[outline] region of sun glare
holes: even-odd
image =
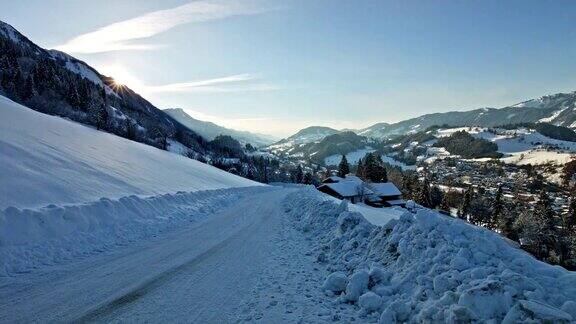
[[[113,79],[113,86],[116,88],[121,88],[125,86],[130,88],[135,91],[140,92],[144,92],[145,88],[140,80],[134,76],[125,68],[121,66],[117,65],[106,65],[101,68],[102,74],[109,76]]]

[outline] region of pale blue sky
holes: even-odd
[[[125,0],[102,1],[58,0],[33,0],[21,1],[1,0],[0,19],[11,24],[41,46],[62,49],[134,88],[160,108],[182,107],[195,116],[235,128],[284,136],[308,125],[324,125],[339,128],[361,128],[381,121],[392,122],[433,112],[503,106],[547,94],[576,90],[576,1],[404,1],[224,0],[177,0],[159,1]]]

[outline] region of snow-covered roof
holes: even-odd
[[[354,175],[349,174],[345,177],[344,181],[347,181],[352,182],[358,184],[362,184],[364,181],[358,177]]]
[[[331,176],[323,180],[324,183],[329,182],[339,182],[344,180],[345,179],[338,176]]]
[[[362,183],[357,183],[354,181],[340,181],[342,182],[330,183],[326,183],[319,187],[320,190],[323,186],[329,188],[337,193],[343,197],[349,197],[358,196],[364,194],[369,194],[373,192],[370,189],[365,187]]]
[[[394,184],[390,182],[385,182],[387,183],[371,183],[368,185],[369,187],[376,195],[381,196],[396,196],[401,195],[400,191]]]

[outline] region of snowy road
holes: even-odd
[[[322,303],[322,296],[313,287],[323,280],[325,272],[316,268],[311,257],[305,255],[308,250],[305,239],[289,225],[280,201],[292,190],[280,188],[272,188],[241,199],[231,207],[216,213],[202,222],[144,242],[128,246],[111,253],[95,256],[41,273],[26,274],[0,287],[0,322],[156,322],[162,321],[179,322],[234,322],[239,320],[254,321],[260,319],[264,321],[295,321],[306,313],[321,320],[323,309],[314,304]],[[313,285],[303,283],[314,281]]]

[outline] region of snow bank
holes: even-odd
[[[293,218],[296,227],[308,234],[314,243],[318,262],[326,264],[330,272],[338,274],[329,276],[323,289],[338,302],[359,304],[359,315],[368,321],[378,319],[382,323],[405,322],[439,322],[502,321],[509,322],[530,321],[569,322],[576,319],[576,273],[540,262],[512,245],[497,234],[427,209],[417,209],[415,213],[404,213],[400,218],[380,227],[370,224],[359,213],[349,211],[345,203],[340,204],[325,199],[313,189],[305,189],[289,195],[285,201],[285,209]],[[339,291],[345,282],[345,291]]]
[[[155,195],[182,191],[205,190],[258,185],[258,183],[242,178],[190,159],[110,134],[58,117],[42,114],[15,103],[0,95],[0,210],[9,207],[40,207],[49,204],[72,204],[95,201],[103,197],[114,199],[131,195]]]
[[[0,277],[30,271],[76,258],[102,252],[143,239],[148,239],[161,233],[183,227],[188,224],[199,221],[216,211],[232,204],[243,196],[250,195],[269,188],[263,187],[253,187],[177,193],[145,198],[134,196],[123,197],[117,200],[103,199],[88,204],[61,206],[52,205],[37,209],[21,209],[10,207],[0,213]]]

